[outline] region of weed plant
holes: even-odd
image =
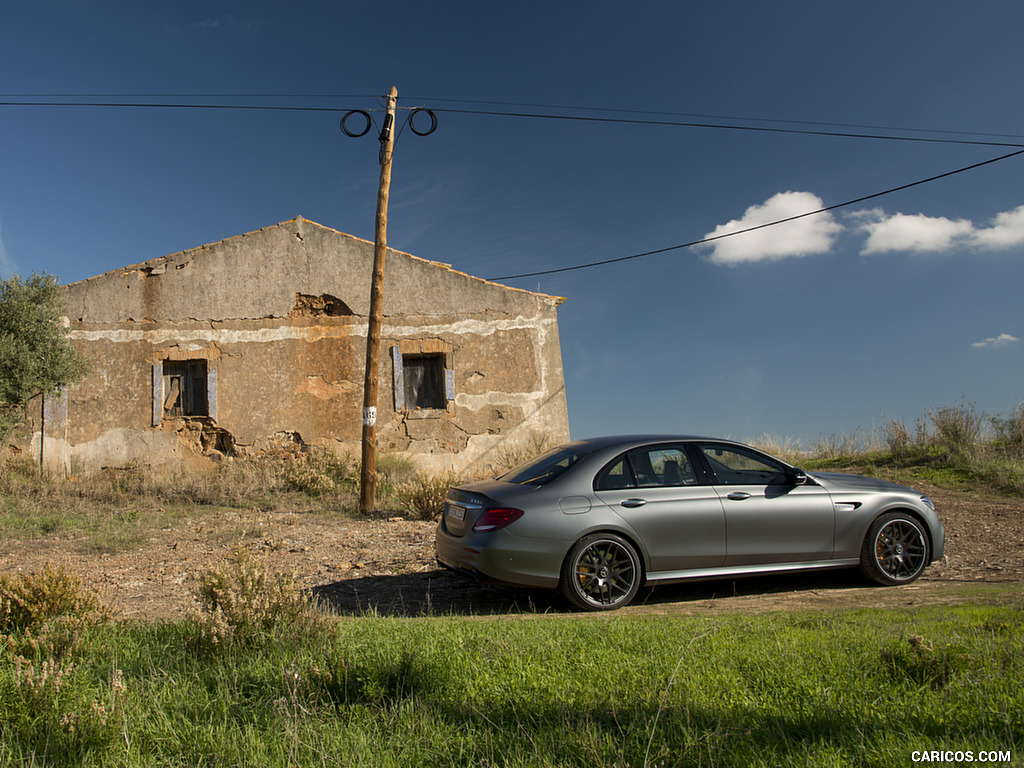
[[[226,562],[200,574],[193,592],[200,610],[195,620],[199,626],[198,645],[210,649],[231,645],[249,645],[269,635],[291,634],[297,641],[304,632],[315,628],[320,617],[313,609],[311,598],[296,585],[294,576],[284,573],[271,573],[263,562],[244,547],[238,547]]]
[[[395,489],[394,495],[397,503],[402,510],[410,513],[414,518],[422,520],[435,520],[443,511],[444,503],[450,487],[461,484],[461,478],[457,473],[450,471],[438,473],[420,473],[414,480],[399,484]]]

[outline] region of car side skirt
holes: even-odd
[[[791,562],[708,568],[674,571],[648,572],[645,579],[648,584],[656,583],[660,584],[694,580],[710,580],[725,577],[767,574],[794,571],[834,569],[855,567],[859,565],[859,557],[817,561]]]

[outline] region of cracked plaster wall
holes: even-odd
[[[149,463],[180,465],[183,448],[194,454],[198,441],[187,438],[182,419],[164,418],[154,427],[153,366],[165,360],[203,360],[216,377],[216,416],[205,427],[228,435],[202,444],[252,453],[280,445],[281,435],[340,451],[358,449],[362,426],[362,392],[373,244],[299,218],[235,238],[114,271],[66,287],[69,335],[92,362],[94,371],[68,393],[66,424],[46,427],[46,443],[58,441],[49,453],[90,469],[148,457]],[[386,263],[377,427],[378,450],[405,452],[431,467],[486,465],[508,442],[526,442],[540,432],[559,442],[569,437],[556,311],[561,299],[495,284],[407,254],[389,251]],[[453,372],[455,398],[443,409],[414,412],[394,408],[392,345],[423,352],[444,350]],[[38,423],[28,431],[38,441]]]

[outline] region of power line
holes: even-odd
[[[0,101],[0,106],[57,107],[82,108],[86,107],[111,108],[189,109],[206,110],[243,110],[266,111],[319,112],[345,112],[343,108],[331,107],[287,106],[280,105],[210,104],[165,103],[141,102],[113,102],[65,101],[61,102],[45,101]]]
[[[932,182],[1024,154],[1023,149],[1002,156],[970,165],[951,171],[841,203],[770,222],[690,242],[622,257],[566,267],[505,276],[488,278],[493,281],[508,280],[554,274],[590,268],[632,260],[713,242],[729,237],[744,234],[857,204],[897,192]]]
[[[654,120],[562,114],[434,107],[431,112],[599,123],[662,126],[884,140],[909,142],[1008,147],[1024,147],[1022,143],[859,133],[848,131],[820,130],[669,120]],[[507,280],[560,273],[627,261],[707,243],[846,207],[998,162],[1024,153],[1024,148],[999,157],[842,203],[737,231],[651,251],[568,267],[490,278],[494,280]],[[189,109],[313,112],[351,112],[346,107],[328,107],[240,104],[204,104],[176,102],[86,101],[57,101],[40,99],[65,98],[66,94],[0,94],[3,99],[38,99],[0,101],[0,106]],[[1010,138],[1024,138],[1015,134],[981,133],[927,129],[899,129],[880,126],[781,120],[622,109],[449,99],[424,99],[412,96],[413,100],[441,101],[472,104],[490,104],[536,108],[614,112],[618,113],[737,120],[889,130]],[[368,95],[304,94],[115,94],[122,98],[148,98],[152,96],[199,98],[316,98],[349,99],[382,98]],[[110,94],[70,94],[78,98],[109,98]]]
[[[133,102],[111,102],[112,99],[225,99],[385,99],[377,94],[277,93],[36,93],[0,94],[0,99],[32,99],[32,101],[4,101],[3,106],[162,106],[172,108],[219,108],[264,109],[286,108],[263,105],[206,105],[190,103],[156,104]],[[956,136],[976,136],[994,138],[1024,139],[1024,135],[1020,134],[905,127],[859,123],[831,122],[744,116],[635,109],[615,107],[484,100],[437,97],[411,96],[408,100],[435,103],[440,102],[556,110],[575,112],[597,112],[640,115],[656,115],[711,120],[720,120],[889,131],[907,133],[926,133]],[[98,102],[67,102],[41,101],[44,99],[103,99],[108,101]],[[318,111],[342,111],[342,108],[291,107],[291,109]],[[503,114],[480,110],[480,114]]]
[[[691,121],[589,116],[576,114],[448,108],[436,107],[433,112],[442,113],[631,125],[641,125],[819,136],[893,141],[1005,147],[1024,147],[1020,142],[983,140],[960,138],[936,138],[828,130],[819,130]],[[128,108],[274,111],[336,113],[352,111],[346,107],[279,105],[167,102],[118,101],[60,101],[44,100],[38,95],[24,95],[20,101],[4,94],[0,107]],[[904,130],[965,136],[973,135],[996,137],[1024,138],[1011,134],[985,134],[917,129],[891,129],[878,127],[877,130]],[[838,124],[786,121],[752,118],[721,118],[769,122],[784,122],[807,125],[844,125]],[[305,95],[290,98],[380,98],[367,96],[352,96]],[[603,110],[632,114],[658,114],[675,115],[679,113],[644,112],[637,110]],[[282,94],[261,96],[253,94],[237,98],[282,98]],[[598,110],[602,108],[580,107],[551,107],[557,109]],[[210,94],[210,98],[222,98],[226,95]],[[121,94],[118,96],[131,98],[133,94]]]
[[[727,124],[663,120],[645,120],[629,118],[589,117],[588,116],[481,110],[458,109],[433,107],[433,112],[440,113],[469,114],[508,117],[618,124],[647,125],[772,133],[899,141],[910,142],[1005,147],[1023,147],[1021,142],[1004,142],[958,139],[946,139],[847,132],[758,126],[731,125]]]
[[[659,115],[692,118],[799,125],[839,127],[908,132],[909,133],[929,133],[968,136],[984,136],[994,138],[1009,138],[1024,139],[1024,135],[1014,134],[934,129],[912,128],[866,124],[814,121],[693,113],[586,106],[577,106],[477,100],[436,98],[414,96],[409,98],[433,103],[440,102],[475,104],[484,104],[530,108],[620,113],[621,114]]]

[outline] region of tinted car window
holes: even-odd
[[[634,487],[653,487],[690,485],[696,483],[696,477],[687,455],[681,447],[661,445],[645,447],[634,450],[612,462],[598,476],[595,486],[595,490],[609,490]]]
[[[565,446],[551,450],[529,461],[514,468],[496,479],[504,482],[525,485],[542,485],[547,484],[561,475],[583,457],[586,453],[578,448]]]
[[[635,481],[631,470],[625,456],[621,456],[600,473],[595,483],[595,490],[611,490],[635,487]]]
[[[687,456],[680,447],[670,446],[648,447],[631,451],[629,456],[636,474],[638,486],[676,486],[696,483],[696,479]]]
[[[783,484],[788,482],[786,467],[765,456],[738,447],[710,444],[701,444],[699,448],[710,465],[718,484],[731,485],[756,485]]]

